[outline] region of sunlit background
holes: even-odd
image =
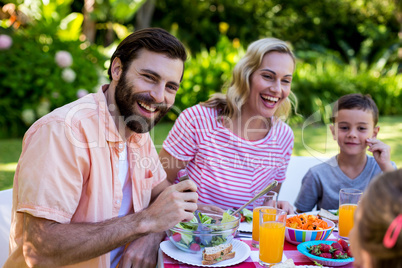
[[[330,106],[340,95],[357,92],[371,95],[379,106],[381,131],[378,137],[392,146],[392,158],[398,166],[402,165],[402,146],[398,139],[402,133],[402,47],[402,0],[324,0],[320,1],[294,0],[281,1],[277,0],[148,0],[144,1],[122,0],[46,0],[15,1],[0,1],[0,190],[12,187],[13,174],[21,151],[22,136],[34,121],[56,108],[97,90],[101,84],[108,83],[106,72],[111,54],[122,39],[135,30],[150,26],[164,28],[176,36],[185,44],[190,56],[187,62],[183,82],[176,98],[175,107],[151,133],[158,150],[177,116],[184,109],[208,98],[211,93],[223,91],[222,87],[230,78],[231,70],[251,42],[263,37],[273,36],[287,41],[295,51],[297,62],[292,88],[299,101],[298,112],[301,116],[293,115],[289,122],[295,133],[295,144],[294,155],[304,155],[328,157],[337,153],[337,147],[328,129]],[[318,113],[318,119],[312,124],[304,124],[310,116]]]

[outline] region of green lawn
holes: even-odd
[[[328,126],[311,124],[304,126],[302,125],[292,126],[295,136],[295,143],[293,155],[298,156],[330,157],[338,152],[337,145],[333,140],[330,132]],[[21,152],[22,139],[5,139],[0,141],[0,190],[11,188],[16,165]],[[380,117],[380,131],[378,138],[391,146],[391,159],[395,162],[398,167],[402,167],[402,143],[400,139],[402,132],[402,116],[394,116],[392,117]],[[153,140],[158,151],[162,148],[162,144],[173,124],[171,123],[160,123],[150,133]]]

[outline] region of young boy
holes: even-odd
[[[341,97],[335,104],[332,114],[332,124],[330,127],[334,140],[338,143],[340,150],[339,154],[333,157],[326,162],[315,166],[309,169],[302,181],[302,185],[295,203],[298,212],[302,212],[311,211],[317,204],[317,209],[323,208],[328,209],[339,209],[339,191],[343,188],[351,188],[364,190],[372,179],[382,172],[391,171],[396,169],[396,165],[390,160],[390,147],[376,138],[381,127],[377,126],[378,118],[378,109],[374,101],[369,95],[355,94],[350,94]],[[368,146],[368,151],[373,152],[373,156],[369,156],[365,153]]]

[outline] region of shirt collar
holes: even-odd
[[[94,94],[95,101],[99,104],[99,119],[100,127],[106,131],[104,131],[106,140],[111,143],[116,143],[116,146],[120,151],[119,144],[125,144],[123,139],[118,131],[117,127],[113,118],[109,111],[105,94],[109,87],[109,84],[103,84],[100,88],[96,94]],[[134,133],[127,139],[128,146],[132,148],[137,148],[142,146],[150,136],[149,133],[140,134]]]

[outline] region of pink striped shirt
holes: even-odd
[[[175,123],[163,145],[164,149],[177,159],[184,161],[188,161],[187,170],[189,177],[197,184],[200,203],[214,204],[224,208],[237,208],[252,198],[252,193],[265,187],[274,179],[281,183],[285,180],[285,175],[292,151],[294,137],[293,132],[289,126],[280,120],[276,120],[268,134],[263,139],[255,141],[246,140],[235,135],[218,121],[218,110],[197,105],[183,111]],[[252,208],[251,204],[248,208]]]

